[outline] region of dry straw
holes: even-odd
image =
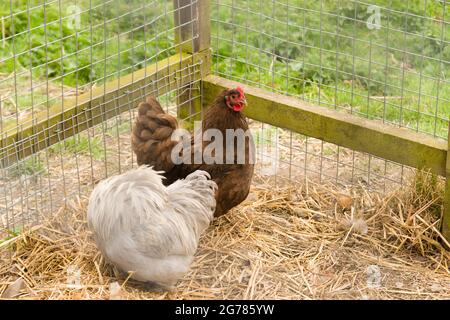
[[[419,173],[409,189],[397,192],[383,198],[362,188],[355,188],[344,193],[336,193],[335,188],[309,183],[298,186],[289,185],[275,189],[260,179],[254,186],[247,201],[227,215],[215,220],[202,239],[190,272],[169,292],[153,290],[120,275],[105,262],[93,243],[85,222],[87,199],[79,199],[70,203],[52,218],[22,234],[0,244],[0,294],[3,298],[38,299],[354,299],[450,299],[449,253],[441,245],[446,242],[439,233],[439,216],[442,210],[442,187],[439,181],[426,173]],[[373,283],[373,269],[379,278]]]

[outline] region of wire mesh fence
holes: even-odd
[[[220,0],[212,3],[212,46],[214,50],[214,72],[224,77],[244,82],[276,92],[296,96],[313,103],[347,111],[371,119],[376,119],[447,139],[448,118],[450,113],[450,103],[448,74],[450,69],[449,5],[444,1],[326,1],[298,1],[292,0],[272,1]]]
[[[450,112],[450,90],[448,76],[450,70],[449,17],[448,3],[441,1],[304,1],[287,0],[277,1],[215,0],[212,5],[212,23],[213,73],[222,77],[245,83],[271,91],[297,97],[310,103],[344,111],[364,118],[381,120],[386,123],[446,139]],[[371,155],[350,150],[268,125],[260,124],[262,134],[260,157],[268,160],[259,163],[264,168],[259,172],[272,175],[275,180],[282,177],[295,180],[309,178],[321,182],[329,181],[344,186],[353,186],[361,183],[366,187],[383,192],[403,186],[413,172],[411,168],[375,157]],[[275,163],[280,164],[276,170]]]
[[[0,239],[20,231],[23,227],[35,223],[43,214],[55,212],[71,197],[88,195],[94,184],[105,177],[128,169],[136,165],[130,145],[130,132],[135,116],[134,107],[148,95],[157,95],[167,111],[175,115],[178,106],[201,99],[202,59],[171,70],[169,60],[181,50],[176,38],[182,27],[190,33],[181,40],[188,44],[199,37],[194,25],[199,17],[191,11],[192,18],[179,26],[174,19],[180,11],[199,1],[173,1],[101,0],[79,1],[0,0],[0,19],[2,34],[0,61],[0,129],[2,137],[0,197]],[[346,111],[365,118],[374,119],[446,139],[450,112],[449,67],[450,60],[448,3],[444,1],[361,1],[313,1],[211,0],[211,45],[213,52],[212,73],[278,93],[294,96],[312,103]],[[257,152],[259,180],[274,184],[286,180],[305,182],[309,180],[334,184],[340,188],[360,187],[385,192],[403,186],[413,170],[401,165],[262,123],[251,121]],[[69,106],[80,105],[87,101],[86,117],[72,116],[55,119],[51,115],[65,112]],[[148,81],[144,80],[150,65],[156,76]],[[30,127],[32,132],[23,139],[19,133]],[[44,145],[35,153],[28,152],[37,143]],[[16,134],[16,139],[9,144],[4,143],[7,137]],[[35,125],[47,121],[45,128]],[[131,85],[123,90],[124,80]]]
[[[181,27],[175,25],[174,18],[184,7],[171,1],[110,1],[104,0],[82,1],[4,1],[0,3],[2,35],[0,62],[0,130],[2,135],[0,197],[0,240],[38,221],[43,215],[57,211],[70,197],[87,195],[97,181],[109,175],[125,171],[135,165],[130,143],[130,130],[135,117],[134,108],[149,95],[160,96],[161,103],[168,111],[176,113],[177,96],[183,94],[182,82],[188,82],[195,87],[200,88],[199,75],[202,61],[169,68],[169,63],[178,64],[177,58],[167,60],[180,52],[174,38]],[[54,114],[62,114],[73,106],[82,105],[87,100],[85,115],[71,115],[53,119]],[[29,155],[29,150],[42,143],[41,151]],[[192,28],[191,34],[182,41],[191,42],[196,36]],[[24,138],[19,134],[30,127],[33,131]],[[188,104],[197,96],[190,96],[182,102]],[[142,81],[148,77],[147,72],[156,74],[148,81]],[[182,27],[193,23],[195,16]],[[5,138],[16,134],[14,141]],[[125,82],[127,90],[120,90]]]
[[[253,133],[257,146],[257,170],[262,182],[282,185],[288,181],[305,184],[311,181],[323,184],[333,184],[336,192],[349,191],[353,189],[376,191],[383,195],[403,186],[412,176],[414,172],[412,168],[365,153],[355,151],[287,130],[274,127],[263,123],[253,122]]]

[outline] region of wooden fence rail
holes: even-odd
[[[295,98],[269,92],[265,90],[244,85],[234,81],[211,75],[203,79],[203,93],[205,102],[210,102],[223,89],[239,86],[243,87],[249,104],[248,108],[244,109],[247,116],[255,120],[283,128],[357,151],[364,152],[402,164],[417,168],[427,168],[434,174],[445,176],[447,152],[447,142],[443,139],[434,138],[428,135],[414,132],[408,129],[391,126],[378,121],[370,120],[346,113],[319,106],[313,106]]]
[[[249,105],[244,111],[249,118],[283,128],[357,151],[364,152],[411,167],[428,170],[434,174],[446,177],[446,191],[444,197],[444,210],[442,222],[442,233],[446,239],[450,241],[450,127],[448,141],[412,131],[408,129],[385,124],[379,121],[364,119],[357,116],[319,106],[314,106],[295,98],[273,93],[216,76],[211,75],[203,78],[203,100],[205,104],[210,103],[218,93],[224,89],[239,86],[243,87]]]
[[[449,122],[448,139],[447,141],[448,145],[447,149],[446,168],[446,180],[444,200],[444,210],[442,224],[442,232],[445,238],[450,241],[450,120]]]
[[[144,92],[157,92],[161,95],[191,83],[194,79],[197,83],[201,77],[201,62],[206,58],[199,54],[193,54],[180,53],[115,80],[110,81],[103,86],[97,87],[80,95],[75,98],[65,99],[60,103],[53,105],[49,108],[22,120],[21,125],[14,124],[4,127],[0,137],[0,163],[1,167],[7,167],[23,158],[42,150],[60,141],[114,117],[123,112],[136,107],[137,101],[141,100]]]

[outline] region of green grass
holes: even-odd
[[[443,2],[435,0],[425,2],[418,0],[374,0],[369,2],[381,7],[381,30],[369,30],[366,25],[369,15],[364,1],[328,1],[280,0],[276,2],[256,0],[211,0],[212,20],[213,72],[225,77],[291,95],[333,108],[344,108],[371,119],[382,119],[446,138],[448,118],[450,114],[449,66],[450,56],[450,28],[448,24],[443,25],[439,20],[450,21],[450,10],[443,11]],[[32,79],[34,85],[49,79],[53,91],[60,93],[57,85],[80,86],[93,82],[101,83],[124,75],[173,54],[174,35],[172,13],[172,1],[113,0],[103,5],[103,0],[82,1],[66,0],[57,1],[25,0],[14,1],[12,20],[9,0],[0,0],[0,15],[3,19],[6,35],[5,48],[0,51],[0,74],[10,74],[15,70],[21,72],[32,69],[32,73],[18,74],[15,83],[12,77],[1,83],[5,86],[18,87],[17,99],[6,100],[4,108],[23,110],[41,104],[45,106],[48,96],[45,85],[31,93],[26,89]],[[69,6],[78,3],[81,12],[79,28],[69,22]],[[376,97],[388,96],[386,102]]]
[[[87,155],[91,155],[95,160],[99,160],[103,159],[104,155],[104,149],[103,142],[99,138],[93,137],[90,138],[83,134],[79,134],[69,138],[54,145],[49,148],[51,152],[56,153],[81,154]]]
[[[126,120],[110,127],[107,131],[108,134],[113,137],[117,136],[117,134],[122,134],[131,132],[132,126],[130,122],[131,121]]]
[[[5,230],[8,235],[0,240],[0,246],[3,242],[4,243],[13,238],[18,236],[23,231],[22,228],[23,227],[12,227],[14,228],[7,229]]]
[[[4,230],[8,233],[7,234],[9,235],[4,238],[0,239],[0,244],[1,244],[19,235],[23,231],[22,228],[22,227],[17,226],[9,229]]]
[[[49,78],[70,86],[80,85],[93,81],[107,81],[143,67],[144,61],[159,54],[165,57],[174,53],[169,49],[175,36],[165,30],[173,27],[173,21],[166,19],[153,20],[155,16],[170,10],[171,2],[154,1],[148,3],[136,0],[120,1],[104,1],[100,0],[86,1],[48,1],[45,5],[39,0],[23,0],[13,1],[13,16],[11,20],[10,0],[0,0],[0,14],[3,18],[7,41],[4,50],[0,50],[0,59],[5,59],[0,68],[0,72],[10,73],[16,70],[33,70],[33,78]],[[80,25],[71,22],[72,12],[68,8],[76,3],[80,10]],[[149,45],[144,45],[146,38]],[[16,59],[12,58],[15,51]]]
[[[31,176],[40,174],[44,174],[46,171],[44,163],[40,158],[38,155],[34,155],[23,161],[19,162],[10,169],[9,170],[9,175],[12,177],[19,177],[23,175]]]
[[[291,1],[263,2],[259,1],[217,0],[213,2],[212,44],[215,52],[213,70],[220,75],[268,89],[292,95],[334,108],[344,107],[372,119],[383,119],[426,132],[446,137],[447,121],[438,118],[448,119],[450,112],[449,70],[450,48],[450,27],[439,22],[421,17],[450,20],[450,12],[447,7],[444,16],[442,1],[428,1],[425,9],[423,1],[416,0],[408,1],[395,0],[389,1],[391,10],[387,10],[386,1],[369,1],[381,7],[381,30],[371,30],[366,27],[368,5],[361,2],[343,1]],[[374,97],[387,96],[387,103],[374,99]]]

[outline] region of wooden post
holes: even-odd
[[[211,40],[210,25],[210,0],[173,0],[174,8],[175,30],[175,37],[178,47],[181,52],[191,54],[199,58],[194,58],[194,63],[200,64],[193,67],[202,69],[200,73],[202,77],[206,76],[210,71],[211,59],[210,38]],[[190,83],[179,88],[177,92],[178,118],[191,123],[196,120],[200,120],[202,107],[201,90],[201,79],[192,78]]]
[[[442,233],[445,238],[450,242],[450,118],[449,120],[448,143],[447,157],[446,166],[446,180],[445,184],[444,205],[444,211],[442,221]]]

